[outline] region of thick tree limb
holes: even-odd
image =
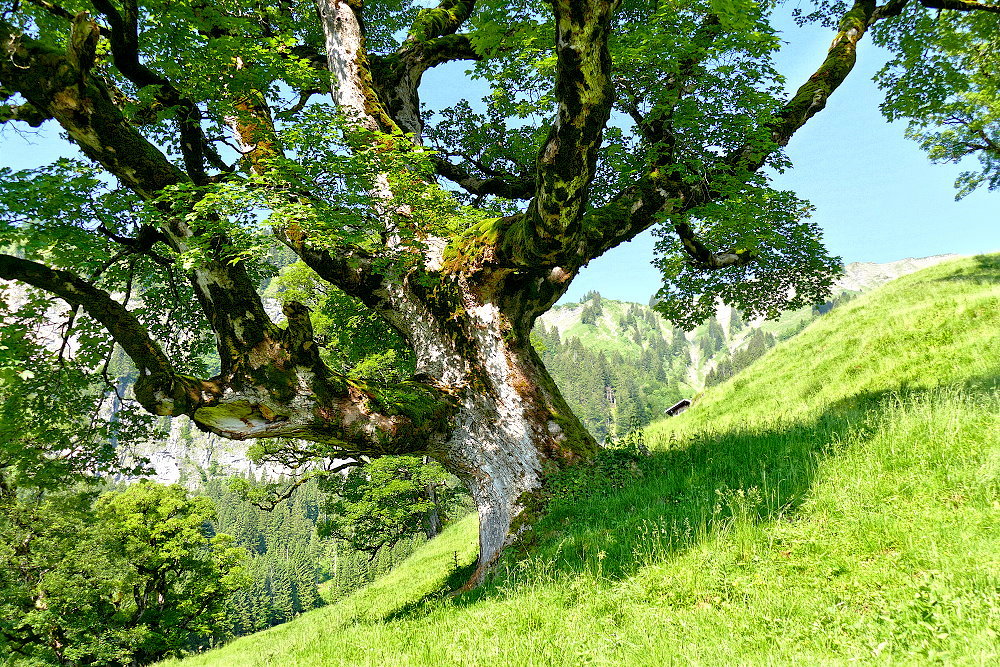
[[[79,306],[103,325],[139,368],[140,376],[135,388],[136,399],[153,414],[176,416],[187,413],[202,428],[235,439],[262,437],[297,437],[324,442],[342,443],[347,451],[376,455],[424,450],[432,437],[442,437],[450,428],[448,419],[454,408],[454,398],[436,387],[413,381],[383,386],[328,375],[318,358],[306,309],[295,303],[286,306],[289,329],[275,342],[276,349],[258,351],[257,370],[273,380],[283,373],[295,378],[304,371],[313,374],[307,401],[285,403],[267,386],[230,385],[222,378],[200,380],[176,373],[164,353],[133,314],[104,291],[70,273],[0,253],[0,279],[21,281],[58,296],[74,306]]]
[[[359,248],[341,248],[336,251],[326,248],[315,247],[309,244],[307,235],[294,227],[276,230],[275,234],[280,241],[294,251],[304,263],[312,269],[319,277],[340,289],[383,317],[386,323],[397,331],[404,340],[410,340],[412,333],[410,325],[395,308],[390,297],[386,280],[375,268],[375,258],[369,253]]]
[[[360,3],[344,2],[337,0],[316,0],[324,35],[328,67],[333,76],[331,91],[336,102],[344,112],[354,116],[354,120],[369,130],[395,134],[400,133],[400,129],[386,109],[375,90],[369,58],[364,43]]]
[[[553,0],[552,5],[555,19],[557,67],[555,81],[555,95],[559,105],[555,120],[537,158],[537,185],[535,197],[528,207],[529,218],[536,234],[544,247],[538,249],[543,254],[560,250],[579,230],[579,222],[586,208],[589,186],[594,176],[604,128],[610,116],[614,93],[611,81],[611,61],[608,44],[612,16],[618,4],[617,0]]]
[[[880,20],[900,14],[910,0],[889,0],[886,4],[877,7],[869,21],[869,27]]]
[[[864,35],[876,8],[874,0],[857,0],[840,22],[837,33],[822,64],[799,89],[779,113],[777,121],[772,127],[772,138],[776,145],[785,146],[795,132],[817,113],[825,108],[828,98],[846,78],[856,63],[857,44]],[[750,159],[748,166],[755,170],[761,167],[766,156],[755,156]]]
[[[474,1],[458,2],[451,0],[443,0],[438,7],[421,10],[407,38],[397,51],[389,56],[371,57],[373,87],[397,126],[405,133],[411,134],[419,143],[423,128],[418,91],[423,74],[426,70],[446,62],[462,59],[475,60],[479,58],[467,35],[454,34],[472,12]]]
[[[407,41],[427,42],[429,40],[446,35],[454,34],[471,14],[475,5],[475,0],[441,0],[437,7],[421,9],[409,31]]]
[[[187,180],[182,172],[169,162],[159,150],[132,128],[114,103],[107,89],[101,81],[87,75],[74,65],[74,60],[64,52],[46,46],[21,34],[11,26],[0,20],[0,42],[3,46],[3,57],[0,61],[0,80],[6,88],[16,91],[38,110],[57,119],[87,156],[101,164],[131,189],[148,198],[167,187]]]
[[[424,42],[422,48],[422,57],[423,63],[428,69],[444,63],[459,60],[480,60],[481,56],[476,52],[468,35],[462,34],[448,34]]]
[[[876,7],[874,0],[857,0],[841,20],[835,37],[822,64],[798,90],[780,112],[772,128],[772,138],[777,146],[785,146],[797,130],[804,126],[806,122],[825,107],[828,99],[852,70],[856,61],[857,45],[869,27],[879,20],[898,15],[907,4],[906,0],[893,0],[880,7]],[[996,13],[1000,12],[1000,5],[989,5],[969,0],[917,0],[922,6],[933,9],[947,9],[959,11],[982,11]],[[769,154],[745,148],[730,156],[729,163],[740,164],[752,170],[758,170],[763,164]]]
[[[40,7],[54,16],[65,19],[68,21],[72,21],[75,15],[60,5],[43,0],[27,0],[31,4]]]
[[[333,251],[329,249],[312,247],[309,243],[307,235],[292,226],[275,232],[279,240],[295,252],[299,257],[325,280],[372,307],[376,307],[379,303],[375,295],[384,288],[383,279],[372,268],[373,257],[361,249]]]

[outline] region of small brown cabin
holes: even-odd
[[[691,405],[691,399],[683,399],[666,410],[665,413],[668,416],[675,416],[687,410]]]

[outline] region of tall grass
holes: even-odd
[[[453,526],[389,575],[344,600],[284,625],[184,662],[193,665],[443,665],[885,664],[996,664],[1000,659],[1000,396],[1000,259],[988,257],[937,267],[903,278],[826,316],[731,381],[707,392],[688,413],[647,429],[650,456],[617,470],[614,485],[595,480],[592,489],[558,502],[520,548],[507,555],[483,588],[459,596],[446,594],[476,556],[474,519]]]

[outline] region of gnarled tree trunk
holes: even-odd
[[[516,320],[505,314],[497,304],[485,300],[471,288],[456,291],[462,305],[462,314],[456,318],[453,311],[443,322],[428,309],[419,321],[410,325],[417,330],[417,372],[438,379],[458,393],[452,428],[440,442],[433,443],[427,452],[469,487],[480,513],[480,558],[472,582],[478,582],[488,567],[519,532],[516,522],[528,496],[542,486],[543,475],[596,453],[597,444],[569,408],[530,344],[528,328],[514,329]]]

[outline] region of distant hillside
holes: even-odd
[[[545,665],[784,664],[996,664],[1000,533],[1000,255],[946,263],[900,279],[857,298],[810,324],[800,335],[778,345],[742,373],[706,391],[689,412],[650,426],[644,439],[652,454],[645,457],[618,453],[559,481],[550,511],[517,548],[506,555],[486,585],[471,593],[448,595],[475,557],[475,521],[462,522],[424,546],[391,574],[343,600],[268,631],[175,664],[195,665]]]
[[[588,292],[579,302],[558,305],[540,317],[535,330],[536,343],[545,364],[584,425],[601,441],[662,417],[666,408],[682,398],[690,398],[740,372],[780,341],[793,337],[812,321],[859,295],[897,278],[961,256],[943,255],[923,258],[910,258],[888,263],[853,263],[846,265],[844,274],[836,283],[830,301],[817,306],[784,313],[777,321],[747,320],[735,309],[722,304],[710,320],[687,334],[671,325],[647,305],[605,299],[597,291]]]
[[[853,293],[843,292],[826,304],[787,313],[775,321],[746,321],[739,311],[724,305],[707,322],[688,333],[673,326],[647,305],[605,299],[597,292],[589,292],[581,302],[557,306],[540,317],[534,332],[535,344],[545,364],[577,415],[600,442],[609,436],[617,437],[664,415],[664,411],[680,399],[693,397],[709,386],[720,383],[754,361],[778,342],[793,336],[815,318],[853,297]]]
[[[533,335],[540,356],[575,412],[598,440],[621,434],[632,428],[649,422],[690,391],[687,381],[691,360],[691,344],[682,331],[673,328],[647,306],[604,299],[594,291],[581,303],[557,307],[540,318]]]
[[[870,290],[902,276],[948,261],[959,259],[963,255],[951,254],[944,254],[920,258],[908,258],[886,263],[856,262],[845,265],[844,275],[836,281],[836,288],[859,292]]]

